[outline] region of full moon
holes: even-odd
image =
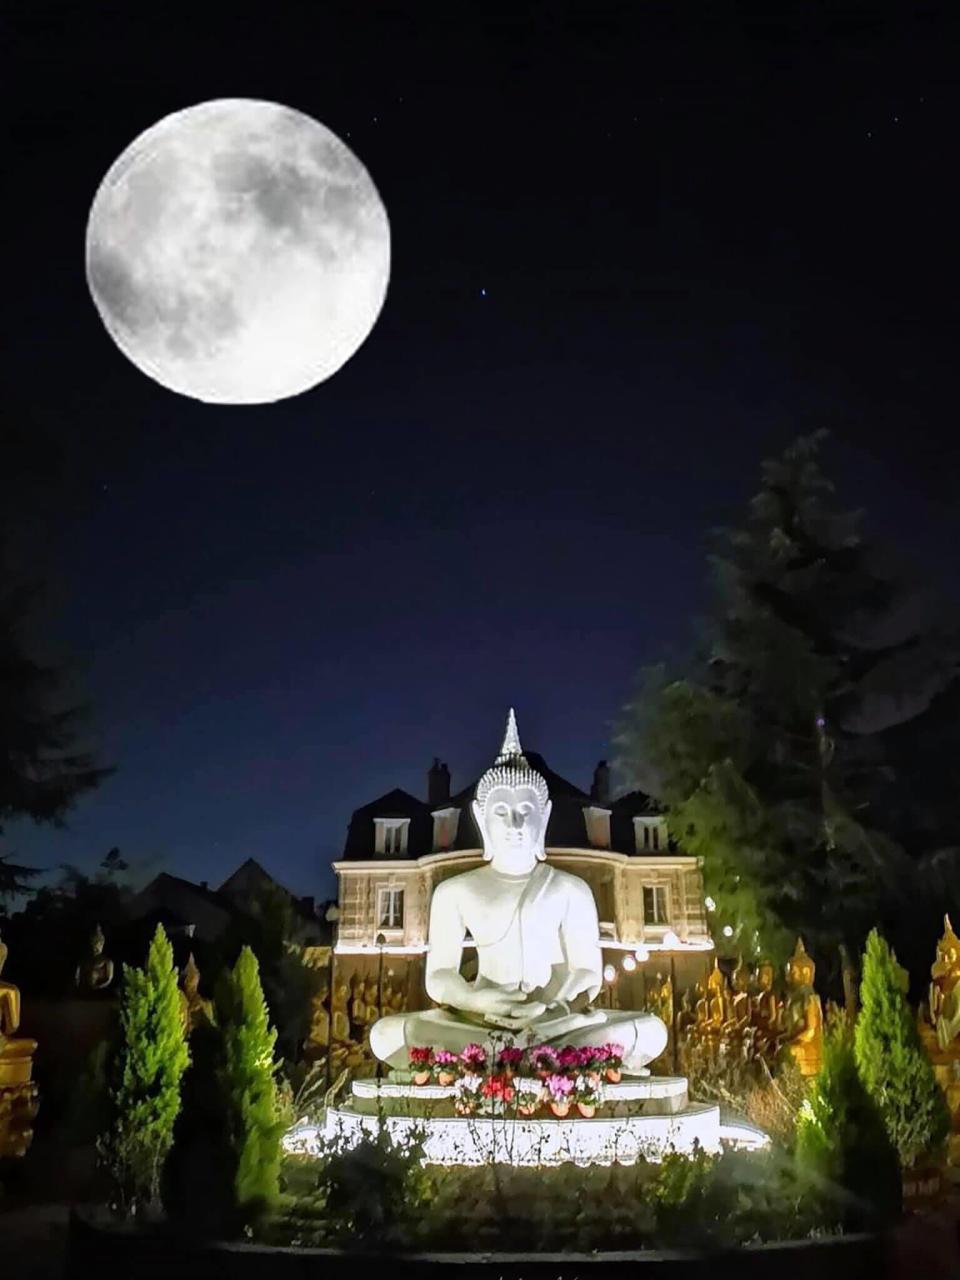
[[[356,352],[373,328],[384,301],[390,271],[390,235],[386,211],[368,172],[347,146],[325,126],[295,110],[262,100],[224,99],[203,103],[169,115],[137,137],[109,169],[93,200],[86,232],[86,275],[95,306],[115,344],[143,372],[168,389],[205,402],[232,404],[266,403],[296,395],[329,378]]]

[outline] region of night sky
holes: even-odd
[[[490,761],[512,702],[525,744],[586,785],[637,667],[684,649],[707,598],[704,550],[708,529],[740,514],[764,458],[800,432],[827,425],[841,494],[947,594],[958,595],[957,226],[958,29],[946,4],[554,4],[481,6],[51,4],[15,5],[6,38],[4,306],[6,505],[16,502],[19,563],[48,584],[43,648],[74,663],[101,754],[118,772],[58,830],[10,828],[7,846],[35,864],[91,866],[117,845],[141,878],[160,869],[216,883],[251,855],[301,893],[326,893],[351,810],[397,784],[422,795],[433,755],[449,762],[457,788]],[[341,135],[370,171],[391,217],[393,267],[386,307],[368,341],[337,375],[309,393],[268,406],[209,406],[171,393],[138,372],[107,336],[85,286],[83,244],[89,204],[107,168],[136,135],[170,112],[215,97],[263,97],[304,111]]]

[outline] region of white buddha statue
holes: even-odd
[[[406,1067],[409,1046],[428,1046],[460,1052],[470,1042],[500,1047],[505,1042],[583,1045],[615,1042],[623,1045],[625,1072],[644,1075],[645,1064],[659,1056],[667,1043],[667,1030],[660,1018],[647,1014],[591,1008],[601,987],[603,966],[596,906],[591,889],[583,879],[545,864],[544,842],[551,809],[547,785],[522,754],[515,717],[511,709],[501,755],[480,780],[472,808],[483,842],[485,865],[442,882],[434,891],[430,912],[425,981],[427,993],[440,1008],[381,1018],[372,1028],[370,1044],[377,1057],[392,1067]],[[459,970],[467,930],[476,946],[478,966],[475,981],[464,980]]]

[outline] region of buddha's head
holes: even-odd
[[[805,949],[802,939],[798,937],[794,953],[786,963],[786,978],[788,986],[793,989],[800,988],[809,988],[813,986],[815,967],[814,962]]]
[[[740,955],[732,975],[732,982],[733,990],[737,993],[747,993],[750,983],[750,975],[749,970],[743,959],[742,955]]]
[[[707,978],[707,989],[714,994],[719,994],[724,992],[726,988],[726,979],[724,974],[720,967],[717,959],[715,959],[714,964]]]
[[[544,843],[551,807],[546,781],[530,765],[522,753],[514,713],[510,710],[503,746],[494,764],[480,779],[472,809],[482,839],[485,859],[491,862],[496,870],[509,874],[524,874],[532,870],[537,861],[546,858]]]
[[[97,924],[91,938],[91,949],[93,956],[98,957],[103,953],[105,945],[105,937],[100,925]]]
[[[937,965],[942,970],[957,970],[960,966],[960,941],[953,929],[949,915],[944,915],[944,932],[937,946]]]
[[[768,959],[762,959],[757,966],[756,977],[757,984],[762,992],[768,992],[773,989],[775,978],[775,968],[772,962]]]

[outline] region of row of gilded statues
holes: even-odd
[[[793,954],[786,963],[784,991],[777,991],[775,967],[770,960],[760,960],[752,970],[740,958],[729,980],[717,961],[694,988],[684,991],[676,1014],[677,1056],[682,1069],[692,1076],[761,1060],[771,1067],[785,1050],[805,1077],[816,1075],[822,1062],[823,1012],[821,1001],[814,988],[815,965],[799,938]],[[657,1013],[673,1026],[673,1018],[672,997],[668,983],[657,988]]]

